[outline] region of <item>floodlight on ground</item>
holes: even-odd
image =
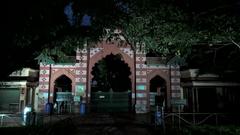
[[[27,113],[31,112],[32,110],[33,109],[29,106],[27,106],[24,108],[23,115],[23,121],[25,126],[27,118]]]

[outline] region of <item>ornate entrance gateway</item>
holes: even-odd
[[[179,67],[175,67],[163,64],[164,63],[153,64],[148,61],[153,58],[146,57],[146,53],[138,49],[134,52],[129,45],[119,46],[118,42],[110,42],[102,41],[94,47],[87,49],[87,45],[82,49],[76,49],[76,63],[65,63],[46,65],[40,63],[39,93],[39,109],[43,110],[45,105],[48,100],[48,92],[50,89],[50,102],[53,102],[54,88],[54,82],[59,76],[64,75],[71,79],[72,93],[74,100],[75,110],[79,110],[79,102],[85,103],[90,106],[91,103],[98,102],[94,105],[101,103],[98,99],[102,99],[104,95],[106,102],[112,102],[112,104],[107,104],[111,106],[118,107],[119,103],[123,103],[123,105],[128,102],[127,107],[134,109],[138,113],[147,113],[150,109],[150,80],[154,78],[155,76],[159,76],[164,79],[166,102],[166,108],[171,108],[170,103],[171,99],[177,99],[181,98],[180,83],[180,76]],[[98,90],[94,87],[92,87],[94,83],[98,83],[94,74],[94,69],[99,62],[105,58],[112,55],[113,56],[119,56],[119,61],[125,64],[128,69],[129,74],[128,77],[117,83],[122,83],[127,84],[126,89],[120,85],[116,85],[112,86],[104,84],[102,85],[107,89]],[[108,94],[104,93],[100,94],[97,93],[93,94],[93,93],[98,91],[109,92]],[[123,96],[118,95],[117,97],[115,96],[117,92],[122,92]],[[124,102],[118,102],[121,100],[127,100]],[[116,76],[110,73],[111,77]],[[112,77],[110,81],[115,81]],[[110,87],[113,90],[110,93]],[[117,89],[122,89],[122,91],[118,91]],[[116,99],[118,99],[116,103],[115,102]],[[113,85],[113,82],[110,83]]]

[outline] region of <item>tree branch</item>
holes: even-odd
[[[230,38],[231,42],[235,45],[240,49],[240,45],[234,41],[234,40]]]

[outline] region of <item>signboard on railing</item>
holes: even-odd
[[[80,102],[81,97],[79,96],[74,96],[74,101],[76,102]]]
[[[172,105],[186,105],[187,103],[186,99],[172,99],[171,102]]]
[[[56,101],[72,101],[73,100],[72,93],[70,92],[56,92]]]

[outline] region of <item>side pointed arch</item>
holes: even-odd
[[[51,79],[51,83],[50,92],[52,96],[54,92],[54,90],[55,80],[61,76],[64,75],[68,77],[72,82],[72,93],[75,93],[75,75],[69,70],[71,69],[59,69],[59,70],[53,73],[52,74]]]
[[[148,72],[147,79],[148,77],[147,81],[148,79],[147,86],[147,90],[148,92],[146,93],[151,93],[150,92],[150,82],[154,77],[159,76],[165,80],[166,84],[166,94],[167,98],[166,99],[166,103],[167,107],[170,107],[171,93],[170,80],[170,76],[168,71],[163,72],[165,71],[161,69],[156,69],[158,70],[154,70],[149,73]],[[149,94],[148,94],[148,102],[150,99],[149,95],[150,96]]]

